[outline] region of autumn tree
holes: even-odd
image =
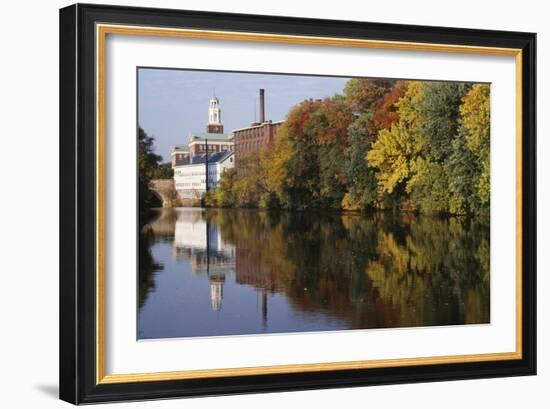
[[[450,203],[449,204],[450,212],[454,214],[461,214],[482,212],[488,209],[490,192],[489,170],[490,166],[489,140],[490,136],[490,89],[488,84],[475,84],[463,98],[460,107],[460,125],[457,136],[452,145],[452,152],[446,164],[449,176]]]
[[[470,214],[488,209],[490,188],[489,171],[489,85],[454,82],[353,79],[346,84],[343,94],[319,100],[305,100],[292,108],[269,148],[257,151],[245,158],[239,159],[238,170],[223,176],[216,193],[209,193],[208,198],[213,205],[226,206],[300,209],[319,208],[358,210],[385,208],[420,211],[425,213]]]
[[[426,149],[426,139],[421,131],[420,114],[418,107],[423,95],[423,82],[410,82],[407,91],[396,103],[399,119],[388,128],[380,130],[377,140],[373,143],[365,158],[370,167],[376,168],[379,194],[393,196],[401,201],[410,190],[409,184],[420,164],[421,156]]]
[[[477,159],[470,149],[467,146],[462,127],[458,136],[453,142],[452,152],[446,163],[447,173],[450,175],[449,180],[449,212],[453,214],[466,214],[474,212],[480,208],[480,203],[476,185],[480,172],[480,165]]]
[[[355,122],[348,128],[348,138],[349,144],[346,154],[346,171],[348,191],[344,196],[342,202],[342,208],[348,210],[363,210],[373,205],[377,199],[377,184],[375,171],[369,167],[365,158],[369,148],[368,140],[365,136],[362,127]]]
[[[205,193],[204,204],[208,207],[236,207],[237,205],[235,186],[235,182],[237,177],[235,168],[227,169],[222,173],[215,189],[212,189]]]
[[[471,160],[459,142],[460,108],[464,95],[469,91],[470,85],[465,83],[439,82],[410,82],[407,92],[396,104],[399,119],[388,129],[380,131],[377,139],[367,157],[369,164],[379,169],[377,176],[381,193],[393,194],[396,189],[402,201],[407,195],[414,206],[425,212],[436,213],[461,212],[468,207],[463,196],[466,192],[462,183],[470,170]],[[451,192],[453,186],[455,191]]]
[[[394,107],[391,98],[385,99],[395,88],[396,82],[392,80],[378,79],[367,79],[355,78],[347,82],[344,91],[344,95],[349,106],[355,115],[354,121],[361,130],[368,143],[372,143],[377,138],[377,134],[380,129],[388,126],[384,122],[388,120],[393,121],[384,115]]]
[[[337,95],[332,98],[324,100],[321,108],[312,119],[312,124],[317,132],[320,187],[320,206],[330,208],[340,208],[342,199],[347,190],[347,184],[346,163],[343,159],[348,145],[348,129],[354,118],[346,99]]]
[[[352,79],[346,85],[344,94],[350,107],[353,111],[355,116],[354,122],[348,129],[348,145],[346,151],[346,161],[345,165],[347,180],[347,192],[344,196],[341,208],[355,210],[372,208],[377,202],[376,178],[374,170],[368,167],[365,158],[371,145],[376,139],[379,131],[390,126],[397,119],[397,115],[395,103],[404,93],[406,89],[405,82],[388,80]]]
[[[458,136],[460,109],[462,99],[471,86],[467,83],[447,82],[434,82],[422,82],[422,92],[418,102],[419,130],[425,142],[425,147],[420,160],[417,160],[413,167],[414,175],[407,187],[413,201],[419,204],[420,208],[426,212],[447,213],[451,211],[449,187],[457,176],[448,172],[449,168],[446,164],[453,153],[454,141]]]
[[[266,150],[261,160],[262,167],[264,170],[266,187],[268,192],[268,196],[264,200],[265,207],[289,207],[289,197],[288,190],[291,184],[291,177],[287,164],[290,160],[294,151],[294,146],[292,141],[289,137],[288,128],[284,124],[278,131],[270,149]]]
[[[481,206],[488,207],[490,198],[490,86],[487,84],[476,84],[464,98],[463,103],[460,108],[460,112],[462,119],[462,130],[466,141],[466,145],[470,150],[477,160],[481,167],[479,175],[476,182],[477,191]]]
[[[284,155],[286,159],[284,187],[278,189],[284,193],[281,198],[284,206],[293,209],[301,208],[322,207],[339,208],[343,196],[346,190],[346,175],[342,159],[347,143],[347,129],[354,118],[345,98],[339,96],[319,100],[306,100],[294,107],[290,112],[285,123],[279,131],[285,138],[286,148],[291,147],[291,152],[287,149]]]

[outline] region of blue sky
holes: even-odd
[[[266,119],[276,121],[284,119],[290,108],[305,99],[312,98],[322,98],[342,92],[345,84],[350,78],[322,77],[291,75],[258,74],[158,69],[139,69],[138,82],[138,99],[139,103],[138,122],[147,133],[155,138],[156,153],[162,156],[164,161],[169,160],[169,150],[171,145],[187,143],[190,132],[205,132],[209,101],[214,91],[220,102],[224,131],[228,133],[235,129],[248,126],[254,121],[255,112],[258,119],[258,93],[260,88],[265,88],[265,101]]]

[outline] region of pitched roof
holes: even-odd
[[[184,152],[188,151],[188,146],[186,145],[173,145],[172,144],[171,149],[172,152],[177,151],[184,151]]]
[[[177,162],[176,166],[192,165],[199,164],[205,164],[206,160],[206,156],[204,153],[200,155],[195,155],[190,158],[185,159]],[[212,153],[208,155],[208,163],[216,163],[221,162],[233,155],[233,151],[222,151],[218,152]]]

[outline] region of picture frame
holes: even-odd
[[[60,399],[76,404],[260,392],[284,391],[526,375],[536,375],[536,157],[535,153],[536,105],[536,34],[530,33],[403,25],[205,12],[77,4],[60,9]],[[109,282],[106,278],[106,224],[109,219],[105,202],[108,180],[105,163],[106,147],[106,86],[105,51],[106,37],[116,35],[144,38],[197,39],[251,43],[259,49],[266,44],[363,49],[402,52],[443,52],[455,55],[508,56],[515,60],[516,159],[515,168],[515,243],[516,248],[515,283],[515,350],[507,352],[410,357],[402,358],[249,366],[230,368],[112,374],[106,373],[106,296]]]

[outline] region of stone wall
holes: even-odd
[[[163,208],[175,207],[179,205],[178,196],[176,192],[173,179],[157,179],[150,182],[150,189],[154,192],[161,198],[162,202]]]

